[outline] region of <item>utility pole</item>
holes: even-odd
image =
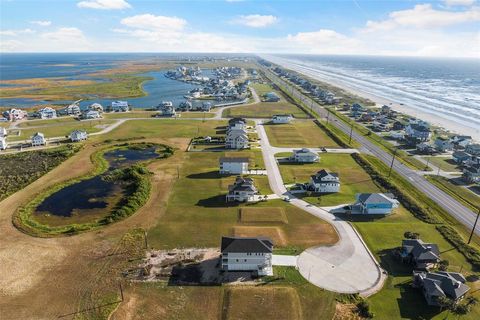
[[[327,126],[329,123],[329,116],[330,112],[328,108],[326,109],[327,111],[327,116],[326,121],[327,119]]]
[[[427,158],[427,163],[425,169],[426,170],[428,170],[429,166],[429,164],[431,156]]]
[[[394,162],[398,148],[399,147],[395,148],[392,158],[391,164],[389,170],[388,177],[390,177],[392,170]]]
[[[148,231],[144,230],[144,237],[145,245],[145,249],[148,249],[148,241],[147,232]]]
[[[353,121],[351,121],[351,125],[349,137],[349,144],[351,144],[352,137],[353,131],[353,125],[354,125]]]
[[[119,282],[120,293],[121,295],[121,299],[122,303],[124,301],[124,297],[123,290],[121,282]]]
[[[476,218],[470,235],[467,244],[470,244],[472,238],[478,221],[480,214],[480,208],[479,206]]]

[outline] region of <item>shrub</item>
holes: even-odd
[[[370,307],[369,303],[365,300],[362,300],[356,304],[358,311],[359,315],[362,317],[370,319],[374,317],[374,314],[370,311]]]
[[[449,261],[447,260],[441,260],[439,264],[439,270],[442,271],[447,271],[449,265]]]
[[[451,243],[458,251],[462,253],[469,262],[476,268],[480,268],[480,252],[475,248],[467,244],[454,228],[444,225],[440,225],[442,226],[437,226],[437,229],[447,241]]]
[[[409,239],[418,239],[420,238],[420,234],[415,232],[407,231],[404,234],[404,238]]]

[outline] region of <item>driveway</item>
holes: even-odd
[[[332,224],[335,228],[339,236],[339,240],[334,246],[320,246],[307,249],[298,256],[297,262],[298,270],[308,281],[317,286],[332,291],[342,293],[359,293],[365,296],[371,295],[381,289],[385,280],[386,276],[365,244],[360,236],[348,221],[342,220],[322,208],[317,207],[297,198],[286,190],[276,161],[274,157],[275,149],[271,147],[263,125],[257,120],[257,131],[260,138],[260,142],[271,189],[278,195],[282,197],[287,196],[291,199],[290,203],[295,206]]]
[[[290,266],[297,267],[297,262],[298,256],[282,255],[272,255],[272,264],[275,266]]]

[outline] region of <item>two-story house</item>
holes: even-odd
[[[401,256],[403,260],[413,264],[415,269],[426,270],[437,267],[437,266],[440,261],[440,251],[437,244],[431,243],[426,243],[419,239],[404,239],[402,242]]]
[[[318,162],[320,158],[318,154],[314,152],[307,148],[303,148],[301,149],[293,150],[293,155],[288,159],[291,161],[299,163],[309,163]]]
[[[247,174],[248,172],[249,160],[247,157],[221,157],[219,161],[219,170],[220,174]]]
[[[465,286],[466,279],[462,274],[453,272],[445,272],[440,271],[436,272],[413,272],[413,282],[414,286],[421,288],[428,305],[435,306],[440,306],[441,304],[438,298],[448,298],[454,301],[454,303],[458,303],[470,289],[466,284]]]
[[[254,184],[253,179],[249,178],[245,178],[238,176],[233,184],[228,186],[228,192],[226,196],[226,202],[235,201],[242,202],[253,201],[258,193],[258,190]]]
[[[69,137],[72,142],[78,142],[82,141],[87,140],[88,136],[86,131],[82,130],[75,130],[71,132]]]
[[[327,172],[324,168],[315,174],[311,176],[310,181],[308,188],[309,189],[319,193],[334,193],[339,192],[340,188],[340,181],[337,173],[333,173]]]
[[[46,141],[45,137],[43,133],[38,132],[34,134],[31,139],[31,145],[34,146],[41,146],[46,145]]]
[[[260,276],[273,275],[272,262],[273,243],[271,239],[264,237],[254,237],[250,238],[236,237],[222,237],[221,246],[221,262],[222,270],[227,271],[246,271],[255,272]]]
[[[398,207],[399,203],[394,197],[393,194],[387,193],[360,193],[356,195],[356,203],[352,207],[352,214],[378,214],[387,215],[391,213],[393,209]]]

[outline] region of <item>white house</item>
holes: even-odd
[[[250,238],[234,237],[222,237],[221,246],[221,260],[222,270],[227,271],[251,271],[256,272],[260,276],[273,275],[272,262],[273,243],[271,239],[264,237],[254,237]]]
[[[3,114],[5,118],[10,119],[8,120],[13,121],[20,120],[26,118],[28,114],[24,111],[20,109],[17,109],[13,108],[9,110],[4,112]]]
[[[416,123],[410,123],[405,129],[405,133],[407,137],[413,139],[421,141],[427,141],[430,139],[431,135],[430,127],[425,123],[418,124]]]
[[[233,118],[228,121],[227,132],[234,130],[246,130],[247,124],[246,120],[242,118]]]
[[[309,189],[319,193],[334,193],[339,192],[340,188],[340,181],[337,173],[330,173],[323,169],[311,176],[309,185]]]
[[[248,172],[249,159],[245,157],[223,157],[219,159],[220,166],[219,170],[220,174],[247,174]]]
[[[128,112],[129,110],[129,105],[127,101],[114,101],[110,103],[112,104],[111,105],[108,109],[108,111],[113,112]]]
[[[161,109],[161,116],[172,117],[174,117],[176,114],[175,108],[170,104],[165,104],[167,105],[162,105]]]
[[[57,117],[57,113],[56,110],[50,107],[46,107],[37,111],[37,113],[41,119],[48,119],[55,118]]]
[[[93,110],[86,110],[82,112],[82,118],[85,119],[96,119],[101,118],[101,115],[99,111]]]
[[[82,130],[75,130],[70,133],[70,138],[72,142],[78,142],[82,141],[87,140],[88,136],[86,131]]]
[[[46,145],[46,140],[43,133],[37,132],[32,136],[31,141],[32,146],[39,146]]]
[[[279,114],[273,116],[271,122],[275,124],[285,124],[290,123],[290,122],[293,118],[293,116],[289,114]]]
[[[316,152],[314,152],[307,148],[303,148],[301,149],[293,150],[293,154],[290,158],[292,161],[300,163],[309,163],[318,162],[320,158]]]
[[[233,184],[228,186],[228,193],[226,196],[226,202],[234,201],[245,202],[254,200],[254,196],[259,193],[254,184],[253,179],[249,178],[245,178],[238,176]]]
[[[381,214],[386,215],[391,213],[393,209],[398,207],[399,203],[394,197],[393,194],[387,193],[361,193],[356,195],[356,203],[352,207],[351,214]]]
[[[68,115],[79,115],[81,114],[81,110],[79,105],[77,104],[79,103],[72,103],[63,110],[64,113]]]
[[[225,139],[225,148],[232,149],[244,149],[249,147],[249,139],[247,133],[244,129],[236,130],[237,129],[233,130],[230,130],[227,134],[226,138]]]
[[[8,146],[8,145],[5,138],[4,137],[0,137],[0,150],[5,150]]]
[[[211,102],[203,102],[201,108],[202,111],[206,112],[210,112],[210,111],[212,107],[212,106]]]
[[[0,127],[0,138],[8,136],[7,135],[7,131],[4,127]]]
[[[97,111],[99,113],[103,113],[104,111],[104,109],[102,105],[98,103],[92,103],[88,108],[88,110],[93,111]]]
[[[473,164],[475,165],[467,166],[467,167],[463,169],[463,173],[462,175],[465,180],[471,183],[480,183],[480,164]]]

